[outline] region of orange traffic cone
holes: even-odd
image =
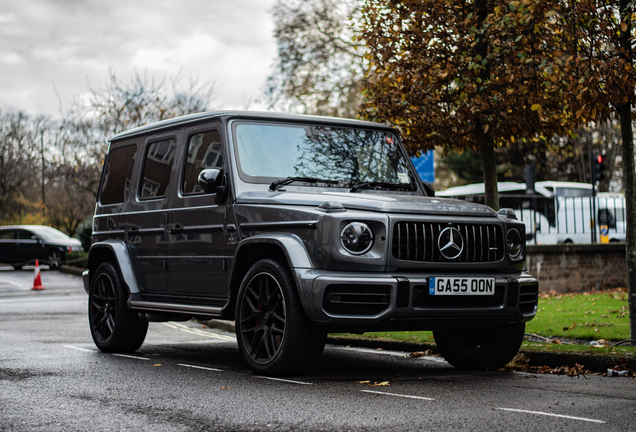
[[[41,280],[40,271],[39,267],[39,263],[37,259],[36,258],[35,265],[35,271],[34,282],[32,287],[31,290],[43,290],[46,288],[42,285]]]

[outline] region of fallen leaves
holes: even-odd
[[[429,356],[440,356],[440,354],[434,354],[434,351],[431,349],[426,349],[428,350],[418,352],[414,352],[407,354],[406,358],[415,358]]]
[[[583,366],[577,363],[573,366],[566,365],[553,368],[547,365],[539,366],[530,366],[530,357],[520,353],[507,365],[502,369],[507,370],[511,370],[525,372],[529,372],[541,374],[549,374],[566,375],[572,377],[584,376],[592,373]]]
[[[388,386],[390,385],[390,381],[374,382],[372,385],[370,380],[365,380],[363,381],[358,381],[359,384],[368,384],[372,386]]]
[[[610,369],[608,369],[608,372],[603,374],[603,376],[615,376],[632,377],[636,376],[636,372],[630,369],[627,361],[625,357],[622,357],[617,365]],[[615,372],[614,374],[610,374],[610,372]],[[633,380],[636,378],[629,378]]]

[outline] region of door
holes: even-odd
[[[20,263],[21,257],[17,253],[18,249],[14,234],[15,230],[11,228],[7,229],[0,229],[0,263]]]
[[[135,195],[128,208],[125,226],[125,235],[127,243],[131,245],[135,260],[140,265],[142,293],[166,293],[168,289],[167,274],[168,237],[169,209],[174,160],[177,140],[174,134],[154,137],[148,140],[145,146],[143,163],[138,180]]]
[[[215,194],[206,194],[201,191],[197,181],[199,173],[204,169],[210,168],[223,169],[224,165],[220,128],[209,125],[205,128],[192,128],[187,131],[187,145],[178,156],[181,173],[180,187],[173,201],[169,221],[170,244],[169,248],[168,271],[169,283],[172,291],[204,297],[218,297],[226,292],[226,278],[225,271],[227,267],[226,246],[226,204],[215,204]]]
[[[34,263],[35,258],[41,260],[46,259],[46,250],[43,243],[43,240],[39,239],[33,232],[23,229],[17,229],[15,232],[17,248],[18,249],[17,253],[19,256],[18,262],[25,262]]]

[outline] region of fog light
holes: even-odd
[[[342,246],[350,253],[356,255],[360,255],[369,251],[373,245],[374,237],[373,232],[367,224],[359,222],[351,222],[344,227],[341,233],[340,238]]]

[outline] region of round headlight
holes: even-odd
[[[519,230],[515,228],[510,228],[507,233],[507,240],[508,252],[511,259],[520,259],[523,248],[523,244],[524,242],[521,234]]]
[[[342,246],[350,253],[356,255],[360,255],[365,253],[370,250],[373,244],[374,238],[373,232],[367,224],[359,222],[351,222],[345,226],[341,232],[340,238]]]

